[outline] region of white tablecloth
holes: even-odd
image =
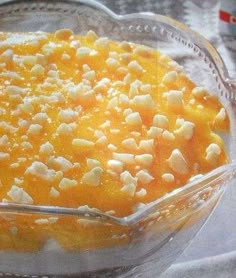
[[[177,260],[160,278],[230,278],[236,277],[236,179],[226,192],[218,207],[203,228],[185,251]],[[236,77],[236,39],[230,42],[222,38],[219,33],[218,22],[219,1],[215,0],[196,0],[192,1],[176,0],[167,0],[163,1],[151,0],[118,0],[114,1],[110,0],[99,0],[117,13],[124,14],[128,13],[149,11],[170,16],[178,20],[183,22],[206,37],[217,48],[224,60],[231,75]],[[235,50],[229,49],[234,48]]]

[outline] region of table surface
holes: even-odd
[[[176,264],[172,265],[160,278],[193,278],[197,277],[206,278],[229,278],[236,277],[236,179],[227,189],[220,203],[210,218],[183,254],[177,259]],[[167,0],[163,1],[149,0],[144,0],[140,1],[136,0],[99,0],[115,12],[121,14],[149,11],[170,16],[184,23],[204,36],[214,45],[221,55],[232,77],[236,77],[236,39],[230,42],[222,38],[219,33],[218,18],[218,13],[220,5],[219,1],[213,0],[195,0],[191,1],[177,0]]]

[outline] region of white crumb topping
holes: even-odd
[[[188,121],[184,121],[182,124],[174,133],[181,136],[185,139],[188,140],[192,139],[194,133],[195,125],[194,123]]]
[[[221,108],[219,112],[217,114],[215,118],[217,121],[224,121],[226,118],[226,112],[224,108]]]
[[[104,136],[105,136],[104,132],[100,130],[95,130],[94,132],[94,136],[99,139],[100,138]]]
[[[31,135],[34,136],[40,135],[41,132],[43,128],[41,125],[37,124],[31,124],[28,129],[27,134],[27,135]]]
[[[203,87],[196,87],[192,90],[192,95],[193,93],[194,97],[198,98],[202,98],[207,94],[207,90]]]
[[[31,175],[39,178],[46,181],[52,182],[55,180],[56,176],[56,171],[52,169],[48,169],[48,167],[43,163],[38,161],[35,161],[26,169],[25,173],[26,175],[30,174]]]
[[[49,224],[49,220],[45,218],[39,218],[41,219],[37,219],[33,222],[35,222],[35,224],[42,225]]]
[[[174,68],[177,72],[182,72],[183,70],[183,66],[179,65],[176,61],[170,61],[167,63],[170,67]]]
[[[111,57],[107,59],[106,62],[107,66],[111,69],[113,70],[117,69],[120,65],[119,61],[117,59],[113,58],[112,59]]]
[[[118,103],[118,98],[116,97],[114,97],[110,99],[107,105],[107,109],[112,110],[116,109],[114,108],[117,107],[119,102]]]
[[[65,190],[69,188],[75,187],[79,184],[78,183],[76,180],[67,178],[62,178],[62,179],[59,184],[59,188],[63,190]]]
[[[24,89],[18,86],[13,85],[10,85],[6,86],[6,92],[9,96],[18,95],[23,95],[25,91]]]
[[[14,184],[17,185],[21,185],[23,183],[23,179],[18,178],[14,178]]]
[[[18,108],[23,112],[29,114],[33,113],[34,111],[33,105],[29,102],[25,102],[21,104],[19,104]]]
[[[128,64],[132,59],[132,55],[129,53],[123,53],[119,54],[119,56],[123,63],[124,62],[126,64]]]
[[[113,159],[118,160],[126,164],[133,164],[134,162],[134,156],[133,154],[125,153],[115,153],[114,151],[113,155]]]
[[[24,190],[24,189],[19,187],[15,185],[13,185],[10,190],[10,191],[7,192],[7,194],[12,200],[13,201],[17,203],[23,204],[27,204],[29,205],[33,204],[33,200],[31,196],[25,191]]]
[[[153,118],[153,126],[165,129],[166,128],[168,127],[168,120],[167,116],[159,114],[156,114]]]
[[[137,131],[131,131],[130,134],[135,137],[137,138],[141,136],[141,133]]]
[[[120,180],[123,184],[127,184],[131,183],[135,184],[136,187],[137,183],[137,178],[132,176],[130,172],[129,171],[125,171],[121,173],[120,176]]]
[[[4,51],[0,56],[0,62],[3,63],[8,63],[12,61],[13,59],[14,54],[12,49],[8,49]]]
[[[48,57],[42,54],[38,53],[35,55],[38,65],[39,64],[43,66],[46,66],[48,62]]]
[[[127,73],[123,79],[123,82],[126,84],[130,84],[131,83],[133,79],[131,74],[129,73]]]
[[[130,72],[134,73],[139,74],[143,73],[144,70],[140,64],[135,60],[131,61],[128,65],[128,69],[130,70]]]
[[[117,148],[114,144],[108,144],[108,146],[107,146],[110,151],[114,152],[118,149]]]
[[[148,191],[144,188],[142,188],[138,191],[137,191],[135,195],[138,197],[142,197],[146,196],[147,192]]]
[[[4,147],[8,147],[10,144],[9,138],[6,134],[1,137],[0,138],[0,146]]]
[[[131,83],[130,86],[129,93],[129,97],[132,97],[139,94],[139,86],[141,85],[137,84],[135,81]]]
[[[167,72],[164,76],[162,80],[162,82],[167,84],[172,83],[174,83],[177,79],[178,75],[176,71],[169,71],[171,72]]]
[[[111,121],[110,120],[106,120],[104,123],[99,126],[101,129],[105,129],[111,126]]]
[[[219,145],[215,143],[213,143],[209,145],[206,150],[207,154],[208,152],[212,152],[218,155],[222,154],[221,153],[221,149]]]
[[[55,37],[62,40],[68,40],[70,37],[71,36],[73,35],[73,31],[70,29],[60,29],[55,32]]]
[[[124,168],[124,164],[120,161],[118,160],[114,160],[115,159],[111,160],[108,160],[107,165],[108,168],[117,173],[121,173],[122,172]]]
[[[174,181],[175,178],[173,174],[169,173],[164,173],[162,176],[162,178],[164,181],[169,183]]]
[[[74,49],[78,49],[81,45],[80,41],[78,40],[72,40],[70,43],[70,47]]]
[[[177,118],[176,121],[176,125],[178,128],[182,126],[184,124],[185,120],[182,118]]]
[[[104,170],[100,167],[96,167],[92,169],[88,172],[84,174],[81,180],[82,182],[83,183],[90,186],[99,186],[101,182],[101,178],[103,171]]]
[[[174,107],[181,108],[183,105],[183,92],[181,91],[176,90],[172,90],[170,91],[165,94],[167,98],[167,101],[169,106]]]
[[[120,181],[122,182],[123,186],[121,189],[121,191],[126,193],[130,196],[133,197],[135,193],[136,189],[137,182],[137,178],[132,176],[129,171],[125,171],[120,174]]]
[[[82,67],[84,73],[89,72],[91,69],[88,64],[83,64]]]
[[[158,127],[153,127],[153,126],[147,131],[147,135],[152,138],[156,138],[162,135],[163,129]]]
[[[132,207],[132,211],[135,212],[136,212],[142,209],[146,206],[144,203],[139,203],[141,202],[137,203]]]
[[[33,66],[31,70],[31,74],[36,77],[40,77],[44,75],[45,71],[45,69],[42,65],[38,64],[37,64]]]
[[[49,217],[48,220],[50,224],[56,223],[58,221],[59,217]]]
[[[123,112],[123,116],[125,117],[132,113],[134,111],[130,108],[126,108]]]
[[[96,78],[96,72],[93,70],[89,70],[91,71],[86,72],[82,75],[82,79],[83,78],[90,81],[94,81]]]
[[[92,51],[92,49],[87,47],[79,47],[76,52],[76,57],[80,59],[90,56],[90,55]]]
[[[0,153],[0,161],[4,161],[10,159],[10,154],[9,153],[1,152]]]
[[[214,143],[210,144],[206,149],[206,159],[210,164],[215,165],[218,161],[219,156],[221,153],[222,152],[220,146]]]
[[[146,152],[152,152],[154,148],[154,139],[148,139],[144,140],[140,140],[139,145],[139,149]]]
[[[77,223],[84,227],[91,227],[106,226],[106,223],[104,222],[98,221],[100,220],[88,219],[77,219]]]
[[[21,143],[21,147],[25,150],[32,150],[33,149],[33,145],[29,142],[25,141]]]
[[[125,51],[130,52],[132,49],[130,43],[126,41],[123,41],[119,43],[119,47],[123,49]]]
[[[82,139],[76,138],[72,140],[72,145],[76,150],[81,151],[85,150],[90,149],[95,145],[95,143],[89,140],[85,139]]]
[[[138,45],[134,48],[133,52],[134,54],[142,56],[148,58],[146,57],[150,57],[153,53],[153,50],[150,48],[146,46],[142,45]]]
[[[47,114],[47,113],[40,112],[36,114],[35,114],[32,119],[34,122],[34,123],[42,125],[45,125],[47,122],[49,118]]]
[[[131,99],[130,103],[134,108],[139,109],[144,109],[151,110],[155,108],[155,103],[152,98],[150,94],[146,94],[144,95],[137,95],[135,96]]]
[[[137,178],[140,183],[144,184],[148,184],[155,179],[154,178],[147,170],[140,170],[136,175]]]
[[[73,132],[73,129],[71,125],[64,123],[63,123],[59,125],[56,131],[56,133],[60,136],[71,136]]]
[[[30,121],[22,119],[20,119],[19,118],[18,123],[19,128],[25,131],[27,130],[30,124]]]
[[[91,85],[87,84],[84,79],[77,85],[72,85],[68,87],[68,97],[72,100],[76,102],[81,101],[93,100],[94,98],[94,92],[91,87]]]
[[[134,138],[128,138],[124,140],[123,140],[121,144],[123,144],[121,145],[127,149],[132,150],[134,151],[138,149],[137,143],[136,142]]]
[[[101,166],[101,162],[100,161],[95,159],[87,158],[86,162],[87,164],[88,169],[90,169],[90,170],[96,167],[100,167]]]
[[[89,30],[86,35],[87,39],[92,42],[94,42],[97,38],[98,40],[98,37],[96,33],[92,30]]]
[[[72,59],[71,58],[71,56],[69,54],[65,53],[63,53],[61,57],[62,60],[65,61]]]
[[[142,120],[139,113],[138,112],[134,112],[132,113],[131,113],[125,117],[125,120],[128,125],[133,126],[138,126],[142,125]]]
[[[126,193],[130,196],[133,197],[135,195],[136,187],[134,184],[130,183],[131,184],[125,184],[121,189],[122,192]]]
[[[175,137],[173,133],[167,130],[163,131],[162,135],[163,139],[167,140],[172,141],[176,138]]]
[[[119,134],[120,133],[120,129],[116,129],[112,128],[114,129],[110,129],[110,133],[113,134]]]
[[[47,142],[43,144],[40,146],[39,152],[40,154],[49,156],[53,154],[54,153],[54,149],[53,145],[49,142]]]
[[[98,139],[97,140],[95,143],[97,145],[107,145],[108,144],[108,140],[106,136],[105,135],[103,136]]]
[[[56,198],[60,196],[60,192],[54,187],[51,187],[50,192],[49,193],[50,197]]]
[[[79,113],[78,112],[73,110],[70,108],[66,109],[61,109],[58,114],[58,119],[62,122],[66,123],[70,123],[76,121],[78,117]]]
[[[99,37],[101,38],[96,39],[95,44],[95,46],[103,50],[104,50],[108,51],[110,47],[109,45],[109,41],[108,38],[104,37]]]
[[[56,169],[61,171],[64,172],[68,171],[72,169],[73,169],[73,163],[64,157],[60,156],[56,157],[53,157],[49,159],[49,162],[48,162],[51,167],[56,168]]]
[[[152,90],[152,85],[150,84],[141,84],[140,89],[140,90],[142,93],[146,93],[147,95],[151,95],[150,94]]]
[[[150,154],[141,154],[139,155],[135,155],[135,160],[138,164],[148,167],[152,165],[153,161],[153,156]]]
[[[169,167],[176,172],[180,174],[186,174],[188,171],[188,165],[185,159],[179,149],[174,149],[171,154],[167,161],[168,161]]]
[[[119,96],[119,100],[120,104],[129,104],[129,97],[128,96],[124,94],[120,94]]]

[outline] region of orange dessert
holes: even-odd
[[[228,131],[229,121],[225,111],[217,99],[209,95],[206,89],[196,86],[186,75],[181,67],[168,57],[154,49],[126,42],[117,42],[104,38],[100,38],[91,30],[84,36],[75,36],[71,30],[59,30],[53,34],[40,32],[32,33],[0,33],[0,191],[0,201],[32,205],[44,205],[76,208],[86,206],[121,217],[129,215],[142,206],[187,183],[193,176],[205,173],[228,162],[223,141],[215,131]],[[82,246],[87,234],[82,231],[83,221],[73,221],[33,215],[22,220],[1,218],[0,248],[28,250],[37,248],[49,235],[55,238],[63,245],[69,246],[70,232],[81,229],[79,243],[72,246]],[[95,227],[99,237],[106,236],[104,227]],[[60,220],[63,224],[68,221],[67,232],[60,227]],[[16,240],[12,240],[13,227],[15,233]],[[23,226],[31,227],[30,231]]]

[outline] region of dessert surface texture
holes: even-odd
[[[182,67],[165,55],[154,49],[141,45],[125,42],[116,42],[104,37],[98,37],[92,30],[82,36],[74,35],[71,30],[63,29],[50,34],[42,32],[28,33],[0,33],[0,201],[5,202],[12,202],[29,205],[41,205],[77,208],[92,208],[121,217],[132,214],[142,207],[176,188],[183,186],[194,176],[206,173],[215,168],[228,162],[223,139],[216,133],[229,130],[229,122],[226,112],[216,97],[210,96],[206,89],[193,83],[187,76]],[[56,232],[61,222],[55,217],[41,217],[33,215],[23,219],[0,218],[1,226],[7,232],[0,234],[0,247],[30,250],[45,240],[44,235],[50,233],[63,245],[69,245],[67,236],[76,226],[82,228],[86,221],[75,221],[62,233]],[[96,231],[100,237],[106,236],[104,227],[97,227]],[[24,230],[23,225],[32,220],[31,230]],[[17,235],[22,239],[13,241],[9,234]],[[78,246],[82,241],[82,236],[87,234],[81,232]],[[63,224],[72,221],[68,219],[61,219]],[[28,243],[31,235],[32,242]]]

